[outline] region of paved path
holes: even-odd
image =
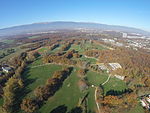
[[[100,111],[99,105],[97,99],[97,93],[98,87],[94,87],[96,88],[95,91],[95,101],[97,106],[98,112],[98,113],[102,113]]]
[[[43,64],[30,67],[33,68],[42,67],[43,66],[53,64],[51,63],[45,63],[47,64]]]
[[[44,66],[53,64],[58,65],[62,65],[75,67],[72,65],[65,64],[57,63],[45,63],[47,64],[43,64],[30,67],[33,68],[35,68]]]
[[[99,87],[95,86],[96,90],[95,88],[95,101],[97,106],[98,112],[98,113],[102,113],[100,110],[100,109],[97,99],[97,94],[98,88]],[[110,80],[111,74],[110,74],[105,82],[102,83],[102,85],[104,85]]]
[[[104,83],[101,84],[104,85],[109,81],[109,80],[111,76],[111,75],[110,73],[107,79]]]

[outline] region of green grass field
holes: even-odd
[[[51,65],[53,64],[44,66],[34,68],[30,68],[35,65],[36,64],[31,64],[32,66],[29,66],[29,67],[25,72],[23,75],[26,79],[27,83],[28,81],[28,86],[27,84],[26,89],[30,91],[26,96],[26,97],[31,96],[33,96],[33,90],[37,87],[41,85],[44,85],[47,79],[51,77],[54,72],[61,69],[63,67],[56,65]],[[37,64],[37,61],[36,62]],[[29,82],[30,81],[32,82]]]
[[[43,53],[43,52],[47,52],[48,48],[47,47],[43,47],[39,49],[38,48],[38,52]]]
[[[27,37],[30,39],[39,38],[41,36],[29,36],[31,37]]]
[[[143,108],[139,103],[136,107],[131,109],[128,113],[145,113]]]
[[[54,53],[55,53],[61,49],[62,45],[59,45],[61,46],[54,48],[56,49],[51,50],[47,47],[43,47],[39,49],[38,48],[38,52],[43,53],[45,52],[49,54]]]
[[[16,46],[18,47],[13,47],[14,50],[15,48],[15,52],[6,56],[5,57],[0,59],[0,61],[7,60],[15,56],[20,54],[20,53],[25,51],[27,49],[23,49],[19,48],[22,46]],[[7,49],[0,50],[0,53],[2,53],[6,50],[11,48],[7,48]]]
[[[83,56],[80,58],[80,60],[90,62],[91,64],[95,64],[97,62],[96,58],[87,58]]]
[[[7,40],[2,40],[3,44],[4,43],[10,44],[14,42],[14,40],[12,40],[8,39],[10,40],[5,39]]]
[[[106,92],[110,90],[121,91],[127,88],[126,84],[122,81],[116,78],[110,78],[109,82],[104,85],[104,94],[108,93]],[[108,76],[108,74],[106,73],[100,73],[102,74],[98,73],[89,71],[87,74],[87,77],[90,84],[98,86],[103,83],[103,82],[107,80]]]
[[[80,45],[72,44],[70,50],[74,49],[78,51],[79,53],[83,53],[85,50],[89,50],[94,49],[100,50],[107,49],[101,45],[95,44],[93,44],[89,42],[85,42],[82,46]]]
[[[77,81],[80,79],[76,76],[76,73],[74,69],[72,73],[64,82],[62,88],[58,91],[57,91],[55,95],[48,100],[44,106],[43,104],[43,106],[40,110],[41,113],[50,113],[50,111],[59,106],[63,105],[67,106],[68,111],[73,108],[77,106],[78,104],[79,98],[83,95],[80,91],[77,85]]]

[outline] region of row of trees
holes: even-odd
[[[15,49],[11,48],[12,49],[8,49],[0,53],[0,58],[4,58],[4,57],[9,55],[15,52]]]
[[[23,100],[21,105],[21,109],[28,113],[32,113],[39,109],[43,103],[45,101],[50,97],[54,95],[57,90],[62,86],[63,82],[68,76],[71,72],[72,71],[72,67],[68,67],[70,68],[66,68],[61,71],[57,71],[53,74],[52,78],[49,78],[44,86],[40,86],[35,89],[34,92],[35,97],[33,98],[27,98]]]
[[[88,50],[87,52],[86,50],[84,54],[87,56],[91,57],[95,57],[95,58],[99,57],[101,50]]]
[[[14,64],[15,68],[15,74],[10,78],[9,79],[5,85],[5,87],[3,89],[4,95],[3,93],[3,98],[4,100],[2,108],[2,112],[7,113],[13,113],[17,111],[15,110],[18,110],[21,100],[21,98],[17,98],[21,96],[22,95],[20,95],[22,91],[24,86],[22,74],[26,66],[26,55],[28,54],[24,53],[19,54],[21,55],[15,57],[14,59],[18,61],[15,61],[16,64]]]
[[[52,44],[54,45],[50,46],[50,49],[51,51],[60,46],[58,45],[60,44]]]
[[[68,43],[64,45],[61,49],[61,51],[66,51],[71,47],[71,43]]]
[[[137,95],[133,92],[131,93],[127,93],[121,96],[117,96],[109,95],[104,97],[103,100],[99,100],[99,102],[102,106],[101,107],[103,111],[107,113],[107,112],[111,112],[115,110],[115,112],[120,112],[124,111],[129,112],[132,108],[136,108],[135,107],[138,103],[137,99]]]
[[[52,55],[48,56],[44,56],[43,58],[43,62],[46,63],[58,63],[59,65],[59,63],[63,64],[74,65],[76,64],[76,61],[72,60],[69,59],[62,56]]]

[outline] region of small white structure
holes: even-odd
[[[140,101],[143,107],[146,107],[146,105],[145,101],[141,100]]]
[[[140,101],[143,107],[148,108],[146,109],[150,109],[150,107],[146,100],[144,99],[140,100]]]
[[[91,86],[94,87],[94,85]]]
[[[115,75],[114,74],[115,77],[121,80],[124,80],[125,76]]]
[[[148,97],[146,98],[147,102],[149,102],[150,104],[150,97]]]
[[[125,38],[127,38],[128,34],[127,36],[127,33],[122,33],[122,37]]]
[[[118,63],[107,63],[111,66],[112,70],[115,70],[121,68],[123,67]]]
[[[11,70],[11,68],[9,67],[2,67],[3,72],[9,73]]]
[[[102,63],[98,64],[98,67],[102,70],[108,70],[108,68],[103,64],[105,63]]]

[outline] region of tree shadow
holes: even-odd
[[[82,113],[83,111],[81,107],[76,107],[70,110],[72,111],[69,112],[67,113]]]
[[[67,111],[67,106],[63,105],[61,105],[53,109],[50,113],[66,113]]]
[[[107,91],[106,96],[110,95],[117,96],[127,93],[129,94],[130,93],[134,91],[131,89],[125,89],[121,91],[113,90],[111,90]]]
[[[14,111],[19,111],[20,109],[20,105],[22,102],[22,101],[28,93],[32,92],[30,91],[33,91],[26,87],[30,84],[31,84],[36,81],[37,78],[31,79],[27,78],[30,76],[29,73],[29,71],[30,73],[29,68],[26,68],[24,71],[23,75],[22,73],[22,78],[24,83],[24,87],[22,88],[20,88],[22,89],[17,92],[19,93],[16,93],[17,95],[16,94],[17,102],[14,107],[15,108]]]

